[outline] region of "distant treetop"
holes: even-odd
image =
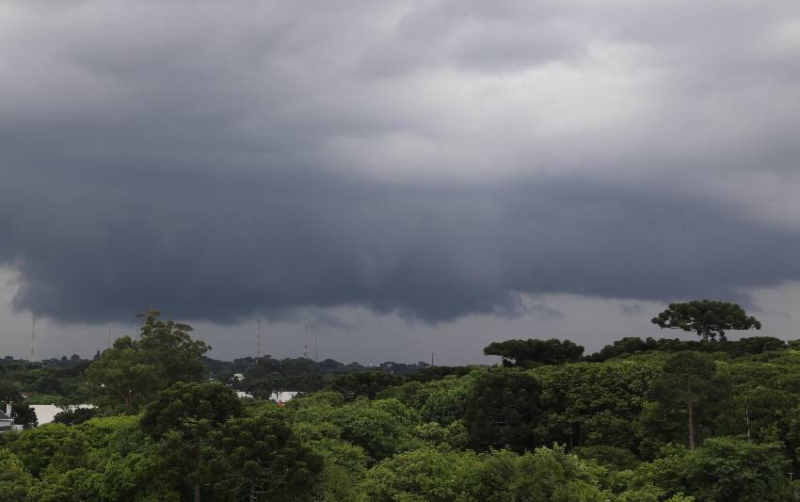
[[[755,317],[749,316],[738,304],[719,301],[700,300],[683,303],[671,303],[666,310],[658,314],[651,322],[661,328],[680,329],[687,331],[692,331],[703,338],[703,341],[715,340],[718,335],[721,341],[726,340],[725,331],[730,330],[738,330],[761,329],[762,325]]]
[[[484,354],[502,356],[504,366],[515,366],[526,367],[538,365],[553,365],[580,361],[585,348],[568,340],[561,341],[557,339],[542,340],[536,339],[526,340],[509,340],[501,342],[494,342],[484,348]]]

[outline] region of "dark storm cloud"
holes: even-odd
[[[694,202],[641,191],[636,193],[580,184],[529,183],[472,190],[382,186],[318,175],[314,178],[217,175],[131,178],[121,192],[94,180],[76,184],[53,172],[15,194],[3,189],[3,256],[13,258],[24,279],[15,305],[64,320],[101,320],[126,317],[132,310],[156,304],[181,317],[228,321],[263,310],[269,313],[304,306],[362,305],[380,312],[397,312],[412,318],[439,321],[474,313],[514,314],[524,309],[516,292],[539,293],[563,292],[626,298],[663,299],[688,296],[731,297],[735,288],[776,282],[789,278],[800,246],[800,237],[795,233],[749,227],[727,214]],[[61,190],[47,190],[50,183],[61,185]]]
[[[0,260],[21,274],[15,307],[68,322],[127,319],[133,311],[156,305],[179,317],[229,323],[256,313],[280,318],[295,308],[352,305],[436,323],[472,314],[558,316],[545,307],[530,304],[526,295],[557,293],[649,300],[695,297],[737,298],[745,289],[799,278],[800,227],[796,222],[798,106],[795,73],[788,65],[798,33],[796,6],[777,1],[760,15],[711,3],[695,17],[694,3],[673,3],[662,18],[615,2],[605,11],[583,2],[454,2],[423,3],[323,2],[305,4],[88,1],[17,3],[0,13]],[[745,31],[752,36],[728,39],[723,27]],[[347,326],[320,313],[311,322]]]

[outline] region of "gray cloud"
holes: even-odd
[[[618,310],[625,315],[634,316],[641,314],[643,310],[642,305],[634,303],[632,304],[621,304],[618,306]]]
[[[530,310],[521,296],[554,293],[647,300],[698,297],[741,298],[742,290],[800,279],[795,262],[800,248],[798,150],[793,131],[800,130],[796,67],[799,9],[794,2],[775,1],[754,11],[715,3],[666,3],[646,12],[619,1],[602,9],[584,2],[459,2],[420,3],[320,2],[310,4],[183,2],[17,2],[0,15],[0,260],[18,270],[21,283],[13,306],[67,322],[127,319],[132,311],[158,305],[178,317],[226,323],[259,314],[282,319],[295,309],[355,306],[435,323],[473,314],[513,316]],[[339,326],[337,319],[317,316],[316,322]]]

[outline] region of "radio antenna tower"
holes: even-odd
[[[308,323],[304,323],[304,345],[303,356],[304,358],[308,358]]]
[[[35,362],[35,330],[36,318],[35,314],[32,314],[32,323],[31,338],[30,363]]]
[[[262,339],[261,322],[261,318],[258,318],[258,330],[257,351],[257,359],[261,359],[262,349]]]

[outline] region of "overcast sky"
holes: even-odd
[[[31,314],[39,319],[37,354],[94,353],[111,337],[135,331],[134,313],[157,306],[169,317],[194,323],[220,359],[254,353],[256,318],[262,317],[271,354],[295,357],[320,334],[320,355],[345,360],[429,360],[432,351],[443,364],[482,360],[481,347],[505,338],[570,338],[594,350],[621,336],[679,336],[649,325],[649,319],[670,301],[705,298],[738,301],[764,322],[763,334],[791,339],[799,333],[800,277],[800,4],[795,0],[722,1],[558,0],[393,0],[258,1],[12,0],[0,5],[0,354],[28,356]]]

